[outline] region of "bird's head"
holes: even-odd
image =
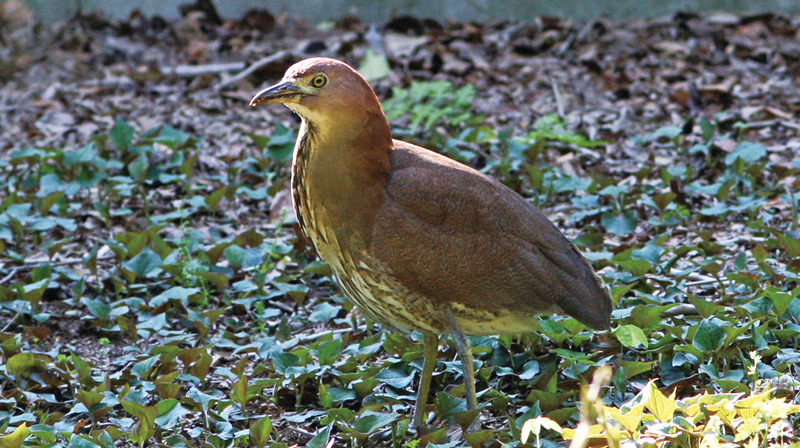
[[[348,119],[358,119],[376,112],[383,116],[379,101],[368,82],[354,69],[342,61],[328,58],[311,58],[300,61],[289,68],[281,81],[258,92],[249,103],[253,107],[265,104],[282,103],[306,120],[318,127],[324,127],[328,124],[340,123]]]

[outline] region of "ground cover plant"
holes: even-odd
[[[666,19],[624,24],[597,20],[583,25],[545,17],[529,23],[462,24],[398,17],[373,30],[352,18],[313,27],[296,20],[254,10],[241,20],[218,23],[208,11],[188,10],[177,23],[135,15],[119,23],[94,16],[77,17],[52,32],[33,25],[21,8],[3,14],[0,114],[0,446],[424,446],[563,446],[583,432],[592,446],[691,447],[798,446],[800,294],[800,92],[795,88],[800,67],[799,20],[770,14],[750,17],[679,14]],[[611,288],[615,307],[612,332],[601,336],[564,316],[542,316],[534,333],[510,337],[472,338],[483,430],[457,441],[466,410],[454,345],[448,340],[434,377],[435,431],[421,439],[408,429],[423,347],[366,319],[338,292],[327,266],[319,262],[296,232],[286,184],[297,121],[279,108],[249,110],[246,102],[260,84],[275,81],[293,61],[313,55],[340,57],[361,68],[374,84],[398,137],[435,149],[495,176],[539,206],[581,247]],[[580,389],[597,374],[600,387]]]

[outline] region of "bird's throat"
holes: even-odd
[[[384,185],[386,181],[386,174],[380,162],[375,160],[375,156],[360,149],[358,139],[350,137],[330,138],[330,133],[320,134],[325,131],[304,119],[300,129],[293,156],[291,186],[294,207],[300,227],[312,243],[320,256],[327,258],[323,253],[330,250],[337,251],[340,246],[356,250],[364,249],[369,242],[375,213],[384,201]]]

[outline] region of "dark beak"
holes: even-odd
[[[292,99],[296,100],[301,94],[300,90],[294,83],[294,81],[281,81],[279,83],[259,91],[250,101],[250,106],[253,107],[264,104],[282,103],[289,102],[293,102]]]

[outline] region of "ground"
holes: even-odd
[[[538,332],[517,337],[475,338],[483,432],[467,441],[473,446],[519,445],[522,422],[544,414],[562,427],[575,427],[579,386],[589,382],[597,364],[615,368],[605,393],[605,405],[630,415],[649,388],[677,394],[679,412],[666,417],[646,406],[676,436],[697,440],[709,433],[726,443],[796,443],[797,411],[767,400],[774,412],[747,434],[745,414],[717,417],[716,411],[692,412],[692,396],[709,392],[719,405],[770,390],[769,399],[798,404],[799,257],[800,149],[800,19],[768,14],[748,17],[719,13],[703,17],[687,13],[637,22],[613,22],[601,18],[584,24],[545,16],[529,22],[454,23],[400,16],[372,27],[353,18],[317,25],[256,10],[241,19],[216,23],[206,10],[189,10],[177,23],[135,14],[124,22],[83,15],[50,29],[33,24],[23,9],[5,8],[0,31],[0,339],[4,364],[0,371],[0,429],[31,428],[25,444],[51,446],[81,440],[88,444],[246,445],[401,446],[416,437],[408,428],[422,348],[369,322],[342,297],[327,269],[295,233],[286,182],[297,119],[282,107],[250,109],[247,102],[258,88],[278,80],[291,63],[310,56],[337,57],[360,69],[374,86],[398,137],[445,153],[496,177],[535,203],[586,253],[612,290],[616,310],[611,333],[596,335],[570,318],[543,316]],[[451,341],[446,344],[434,383],[434,443],[458,437],[463,391]],[[639,447],[668,440],[644,418],[626,431]],[[688,432],[678,418],[707,426]],[[548,440],[560,440],[557,431],[544,432]]]

